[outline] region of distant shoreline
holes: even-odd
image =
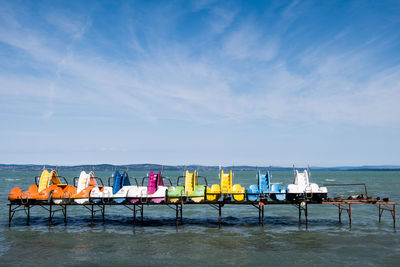
[[[64,166],[49,165],[27,164],[0,164],[0,170],[26,171],[33,170],[33,171],[42,170],[44,166],[49,169],[54,169],[56,168],[63,171],[67,171],[69,170],[74,171],[83,169],[86,170],[94,169],[98,171],[111,171],[115,169],[125,169],[143,171],[151,169],[156,170],[160,169],[172,171],[177,171],[187,169],[197,169],[203,171],[211,171],[218,170],[219,166],[189,165],[171,165],[149,164],[131,164],[123,165],[103,164]],[[316,171],[400,171],[400,166],[384,165],[379,166],[349,166],[327,167],[310,166],[310,169]],[[231,169],[235,171],[242,170],[255,170],[259,169],[261,170],[270,169],[273,171],[289,171],[293,169],[293,167],[270,166],[223,166],[224,169]],[[303,166],[296,166],[296,169],[303,169],[308,168]]]

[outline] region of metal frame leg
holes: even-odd
[[[180,208],[180,221],[182,225],[183,223],[183,206],[181,203]]]
[[[30,223],[30,206],[29,205],[25,206],[27,207],[27,225],[31,224]]]
[[[64,206],[63,212],[64,216],[64,222],[66,225],[67,221],[67,207],[65,204]]]
[[[132,221],[134,227],[135,225],[136,227],[136,204],[134,204],[133,209],[133,223]]]
[[[390,211],[393,221],[393,228],[397,227],[396,226],[396,203],[392,203],[388,204],[386,203],[381,204],[378,204],[378,211],[379,219],[379,223],[381,223],[381,218],[384,211],[385,210],[386,210]],[[381,205],[382,205],[384,206],[382,207]]]
[[[299,211],[298,216],[298,223],[300,227],[301,224],[301,204],[298,204],[298,213]]]
[[[105,206],[103,203],[102,208],[102,222],[104,225],[105,221]]]
[[[219,229],[221,226],[221,221],[222,217],[221,219],[222,215],[221,217],[222,214],[221,207],[222,209],[221,204],[218,204],[219,210]]]
[[[308,229],[308,205],[306,202],[305,207],[305,215],[306,225],[306,229]]]
[[[143,205],[141,205],[141,223],[143,226]]]
[[[298,214],[299,217],[298,218],[299,221],[298,222],[300,228],[302,222],[301,221],[302,210],[304,210],[304,214],[305,218],[306,229],[308,229],[308,205],[306,201],[304,207],[300,204],[302,203],[297,204],[299,213]]]
[[[397,227],[396,226],[396,204],[393,204],[393,211],[392,215],[393,219],[393,228]]]
[[[177,203],[175,208],[176,212],[176,226],[178,229],[178,222],[179,210],[178,205]]]
[[[344,209],[347,212],[349,220],[349,225],[351,228],[352,222],[351,204],[352,203],[342,203],[344,204],[339,203],[337,204],[333,204],[338,207],[339,223],[342,223],[342,218],[341,216]],[[347,207],[345,206],[348,205]]]
[[[52,205],[50,202],[49,211],[49,225],[53,224],[52,223]]]
[[[351,228],[352,222],[352,217],[351,208],[351,204],[349,204],[348,212],[349,218],[349,225]]]
[[[262,227],[264,227],[264,205],[262,205]]]
[[[9,228],[11,226],[12,216],[12,204],[9,204]]]
[[[93,227],[94,223],[94,207],[92,203],[91,208],[91,225],[89,226]]]

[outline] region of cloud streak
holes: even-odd
[[[157,35],[157,31],[140,38],[142,25],[135,25],[136,21],[125,27],[130,28],[131,35],[126,38],[145,57],[137,57],[127,60],[113,59],[78,47],[92,45],[84,36],[92,30],[92,24],[86,20],[72,20],[66,15],[50,11],[45,17],[46,22],[69,36],[66,43],[56,40],[45,32],[27,25],[19,14],[3,16],[0,31],[0,40],[3,44],[29,55],[29,63],[33,69],[44,74],[38,76],[28,73],[13,76],[6,72],[0,73],[0,79],[4,81],[1,92],[3,98],[14,94],[41,98],[47,95],[49,104],[42,118],[47,119],[58,113],[53,108],[53,98],[62,98],[65,103],[74,106],[77,101],[95,101],[99,107],[115,102],[135,116],[154,121],[166,119],[189,120],[204,123],[213,123],[223,120],[237,121],[250,119],[269,120],[281,120],[290,122],[315,120],[330,123],[346,123],[376,125],[400,122],[397,101],[400,97],[398,88],[400,74],[398,65],[378,69],[373,67],[377,51],[363,48],[361,44],[353,46],[349,52],[335,51],[335,42],[327,41],[305,50],[299,50],[295,59],[290,59],[285,56],[284,36],[275,35],[280,30],[261,27],[251,18],[238,18],[239,10],[228,11],[215,7],[210,11],[211,17],[220,17],[215,23],[209,24],[207,32],[210,47],[196,52],[193,48],[173,40],[152,38]],[[282,16],[286,23],[281,22],[288,31],[297,18],[288,7]],[[47,84],[48,91],[38,88],[38,84]],[[172,21],[166,28],[170,32],[175,25]],[[81,14],[80,18],[87,18],[90,14]],[[131,49],[128,44],[123,50]],[[213,47],[212,43],[221,44]]]

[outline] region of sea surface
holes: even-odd
[[[218,266],[225,265],[280,266],[400,266],[400,234],[393,227],[392,217],[388,211],[383,212],[382,222],[378,224],[378,209],[372,205],[352,205],[352,227],[349,227],[347,213],[342,213],[342,223],[338,223],[338,208],[328,205],[308,205],[309,224],[307,229],[304,224],[298,225],[298,209],[291,205],[273,205],[265,207],[265,227],[258,225],[258,211],[252,206],[225,206],[222,211],[223,226],[218,228],[218,211],[207,205],[184,205],[183,210],[183,224],[176,228],[175,223],[175,211],[166,206],[158,207],[145,205],[143,225],[132,226],[132,211],[124,207],[107,207],[104,225],[99,215],[95,219],[94,226],[90,227],[90,211],[82,207],[69,207],[68,212],[68,220],[66,225],[60,212],[56,214],[51,227],[48,223],[48,212],[39,207],[32,207],[30,225],[26,226],[26,217],[23,211],[15,214],[11,227],[8,226],[8,193],[12,187],[19,186],[25,191],[40,172],[32,171],[0,171],[0,266],[52,266],[56,265],[115,266],[133,265],[148,266]],[[400,202],[400,171],[313,171],[310,180],[320,185],[332,183],[366,183],[370,196],[390,197],[391,201]],[[256,182],[256,173],[252,171],[236,171],[233,182],[247,187]],[[328,187],[331,197],[363,194],[363,187]],[[277,171],[272,173],[272,182],[287,184],[293,182],[293,172]],[[209,184],[218,183],[218,171],[199,173],[207,177]],[[61,172],[60,175],[65,176],[70,183],[73,177],[78,176],[79,172]],[[182,172],[164,172],[174,183]],[[105,182],[111,174],[111,172],[96,172],[96,176],[103,177]],[[129,176],[141,178],[147,173],[131,171]]]

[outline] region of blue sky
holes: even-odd
[[[1,1],[0,6],[0,163],[77,164],[111,163],[116,164],[141,163],[229,165],[302,165],[321,166],[387,164],[400,164],[400,2],[394,1],[133,1]]]

